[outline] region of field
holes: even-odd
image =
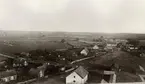
[[[47,50],[52,49],[50,50],[57,49],[66,49],[72,47],[64,43],[58,42],[49,41],[45,40],[18,40],[16,41],[5,41],[9,43],[6,44],[5,42],[1,41],[0,44],[0,52],[3,53],[7,53],[12,54],[16,53],[27,52],[31,50],[41,49],[45,50],[43,49],[49,49]]]

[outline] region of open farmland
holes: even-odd
[[[13,54],[16,53],[27,52],[31,50],[42,49],[49,49],[47,50],[52,49],[50,50],[59,49],[64,49],[71,48],[71,46],[64,43],[54,41],[40,40],[16,40],[14,41],[4,41],[6,42],[2,41],[0,43],[0,52],[3,53]]]

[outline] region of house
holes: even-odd
[[[17,80],[17,72],[14,70],[10,70],[6,71],[0,72],[0,79],[4,82],[8,82],[12,81]]]
[[[99,49],[98,45],[96,45],[92,48],[95,50]]]
[[[28,62],[27,61],[25,58],[18,58],[20,59],[14,60],[13,65],[13,67],[19,67],[28,66]]]
[[[140,55],[140,57],[145,57],[145,52],[141,52]]]
[[[19,53],[24,56],[25,56],[29,57],[30,55],[30,53],[23,52]]]
[[[126,48],[128,52],[135,51],[139,50],[138,49],[138,46],[135,46],[131,44],[126,44]]]
[[[87,56],[89,52],[90,51],[86,48],[85,48],[79,53],[82,55],[83,55]]]
[[[71,74],[66,77],[66,84],[85,84],[88,79],[88,74],[89,74],[87,70],[86,70],[81,66],[80,66],[75,70],[71,73]]]
[[[41,78],[45,76],[45,71],[47,67],[47,65],[45,64],[36,68],[31,68],[29,72],[29,73],[32,77],[36,77]]]
[[[114,42],[107,42],[106,47],[106,48],[111,49],[112,49],[118,45]]]

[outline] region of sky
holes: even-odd
[[[56,31],[75,32],[94,32],[115,33],[145,33],[145,0],[0,0],[0,30],[8,30],[29,31]]]

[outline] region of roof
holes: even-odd
[[[112,63],[108,64],[110,63],[106,63],[109,65],[99,64],[94,64],[90,65],[91,67],[87,69],[92,70],[97,70],[104,71],[105,70],[110,71],[112,68]]]
[[[93,48],[93,49],[98,48],[99,48],[98,45],[94,45]]]
[[[84,51],[88,53],[89,52],[88,48],[85,48],[80,52]]]
[[[0,78],[2,78],[10,76],[17,75],[16,71],[14,70],[10,70],[6,71],[0,72]]]
[[[88,71],[86,70],[81,66],[80,66],[73,72],[75,72],[82,78],[84,78],[87,74],[88,76]]]

